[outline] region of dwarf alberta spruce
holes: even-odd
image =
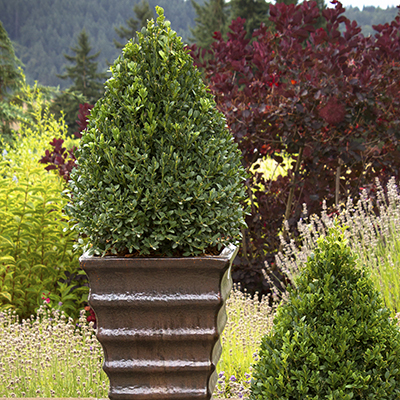
[[[323,399],[341,400],[360,399],[400,399],[400,331],[395,322],[391,320],[389,311],[382,307],[382,300],[367,272],[356,268],[355,259],[342,232],[335,228],[330,228],[328,236],[319,238],[317,247],[298,277],[297,287],[290,290],[288,301],[278,308],[272,331],[262,339],[260,354],[260,361],[255,365],[250,400],[279,399],[318,400]]]
[[[243,182],[245,173],[241,165],[240,153],[226,125],[224,117],[216,108],[213,97],[204,84],[181,40],[165,21],[162,8],[157,7],[157,25],[151,20],[138,36],[138,43],[129,42],[111,68],[112,76],[105,85],[105,93],[92,110],[89,119],[88,129],[84,133],[77,153],[77,167],[71,174],[71,184],[69,214],[75,219],[78,230],[88,237],[94,254],[138,252],[142,255],[199,255],[211,248],[219,247],[238,240],[244,221],[241,203],[244,198]]]

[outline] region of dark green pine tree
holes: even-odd
[[[229,22],[229,15],[227,3],[223,0],[212,0],[206,1],[202,7],[193,0],[191,1],[197,15],[195,19],[196,23],[195,27],[190,29],[193,36],[191,39],[198,47],[208,49],[213,41],[213,36],[214,32],[219,31],[224,35],[226,33]]]
[[[90,104],[94,104],[101,96],[103,92],[103,86],[104,82],[107,77],[107,74],[103,72],[98,72],[98,63],[94,61],[99,55],[100,51],[93,55],[89,55],[92,49],[89,42],[89,37],[84,28],[77,38],[77,45],[70,49],[76,54],[72,56],[64,54],[65,59],[74,65],[66,67],[67,72],[62,75],[56,75],[60,78],[65,79],[71,79],[73,83],[70,90],[80,93],[85,97]]]
[[[269,4],[264,0],[231,0],[231,11],[230,20],[234,20],[240,17],[246,19],[245,27],[247,32],[247,36],[251,38],[253,31],[259,28],[262,21],[265,25],[269,25],[268,15],[269,9]]]
[[[56,75],[63,79],[71,79],[72,83],[71,87],[57,95],[49,110],[59,118],[63,113],[68,128],[68,133],[72,136],[74,132],[78,131],[78,126],[76,122],[80,104],[88,103],[93,104],[103,95],[103,84],[108,75],[103,72],[98,72],[98,63],[94,61],[99,55],[100,51],[93,55],[89,55],[92,49],[90,45],[88,35],[83,28],[77,39],[77,45],[70,49],[76,54],[72,56],[64,54],[64,56],[72,65],[66,67],[66,73],[62,75]]]
[[[23,71],[20,67],[22,65],[18,58],[15,55],[14,49],[6,31],[0,21],[0,133],[3,138],[10,141],[12,133],[11,124],[18,119],[20,109],[14,103],[16,99],[15,95],[22,86],[24,81]]]
[[[120,27],[115,29],[116,32],[121,39],[124,39],[124,44],[114,39],[114,45],[118,48],[123,48],[128,40],[132,39],[136,40],[137,31],[141,30],[143,27],[147,26],[147,21],[154,18],[154,13],[151,8],[147,0],[143,0],[139,3],[133,6],[133,10],[136,15],[137,19],[132,18],[126,19],[127,28],[120,24]]]

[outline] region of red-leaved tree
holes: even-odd
[[[274,257],[280,246],[279,233],[283,228],[286,237],[291,231],[295,236],[297,220],[302,216],[303,202],[311,213],[318,213],[324,200],[332,212],[349,196],[357,198],[361,188],[368,188],[373,195],[375,176],[384,182],[391,176],[399,177],[400,159],[399,146],[400,54],[399,15],[392,23],[373,27],[378,32],[372,37],[364,37],[359,26],[342,15],[345,11],[340,2],[332,1],[333,7],[322,11],[327,27],[316,29],[320,12],[315,1],[306,1],[298,5],[280,3],[270,6],[270,19],[275,27],[271,30],[262,25],[253,35],[252,41],[245,38],[244,20],[239,18],[231,23],[227,41],[216,31],[211,49],[205,59],[195,45],[189,48],[196,64],[204,70],[205,79],[215,96],[218,107],[225,115],[229,126],[242,151],[244,163],[249,171],[252,165],[255,169],[246,183],[251,203],[251,214],[247,218],[248,229],[244,231],[242,247],[234,272],[234,280],[239,281],[251,291],[270,292],[270,278],[278,284],[286,278],[275,268]],[[287,176],[271,180],[258,173],[258,161],[269,155],[281,164],[283,155],[289,155],[294,159]],[[269,280],[261,272],[266,264],[269,270]]]

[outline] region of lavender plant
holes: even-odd
[[[298,223],[298,229],[302,238],[302,246],[298,249],[293,240],[287,244],[282,238],[283,251],[276,256],[277,265],[282,268],[292,281],[297,274],[299,267],[304,266],[310,253],[315,249],[317,240],[320,236],[325,236],[328,229],[334,226],[336,219],[343,226],[347,227],[345,234],[350,246],[358,256],[357,261],[357,267],[365,266],[370,270],[372,279],[376,287],[382,294],[385,306],[395,312],[400,312],[400,282],[399,278],[400,252],[400,193],[394,177],[388,183],[385,191],[378,181],[376,181],[377,191],[376,204],[369,198],[367,192],[363,190],[359,200],[355,205],[350,197],[341,209],[337,216],[329,216],[326,210],[325,203],[320,217],[315,215],[302,219]],[[307,216],[307,210],[303,209],[303,214]]]
[[[77,325],[61,311],[50,309],[46,303],[38,309],[36,315],[21,321],[13,311],[9,310],[0,314],[0,398],[25,397],[85,397],[106,398],[109,384],[107,377],[101,368],[103,355],[100,344],[95,338],[95,331],[92,324],[88,324],[83,313]],[[222,337],[223,353],[218,367],[219,378],[214,398],[227,398],[232,397],[243,398],[248,396],[252,371],[251,364],[258,359],[257,354],[262,335],[270,331],[275,311],[264,298],[259,304],[248,295],[234,289],[227,303],[228,322]],[[400,313],[396,316],[400,321]]]
[[[102,347],[95,337],[92,325],[87,323],[83,313],[77,325],[62,312],[43,306],[38,309],[36,316],[20,321],[16,313],[9,310],[0,314],[0,380],[0,397],[91,397],[102,398],[107,397],[108,385],[108,379],[101,368],[102,360]]]
[[[106,398],[108,389],[108,379],[101,368],[103,357],[100,344],[95,337],[95,331],[92,324],[88,324],[83,314],[77,325],[63,313],[44,304],[33,317],[21,321],[13,311],[9,310],[0,314],[0,397],[85,397]],[[227,304],[228,322],[222,335],[223,351],[218,368],[220,378],[214,396],[215,398],[242,397],[248,394],[251,376],[251,365],[254,361],[253,355],[257,353],[262,335],[271,329],[274,312],[274,308],[269,306],[267,298],[259,302],[236,288],[232,292]]]
[[[248,395],[250,386],[252,369],[251,365],[258,359],[258,349],[262,338],[272,327],[275,310],[275,306],[270,307],[268,299],[264,297],[259,301],[257,296],[252,297],[245,291],[241,291],[240,287],[236,287],[231,293],[230,297],[227,302],[227,322],[222,337],[223,350],[220,361],[217,366],[219,377],[214,396],[223,398],[236,397],[241,398]]]

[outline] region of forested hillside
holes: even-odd
[[[75,45],[79,34],[85,27],[92,49],[92,54],[101,51],[100,55],[97,60],[99,71],[106,71],[108,67],[107,62],[113,62],[121,51],[114,46],[113,39],[120,40],[114,29],[126,24],[126,19],[135,18],[133,6],[141,1],[139,0],[0,0],[0,19],[13,43],[17,57],[23,62],[26,76],[30,84],[35,80],[44,85],[51,86],[59,86],[63,89],[71,86],[71,81],[59,79],[56,75],[65,73],[66,60],[63,53],[71,55],[71,48]],[[189,28],[195,26],[196,14],[190,0],[148,0],[152,10],[157,4],[164,8],[166,17],[171,21],[172,28],[188,42],[192,35]],[[373,33],[372,25],[391,21],[397,13],[397,9],[393,7],[386,10],[373,7],[366,7],[362,10],[350,7],[346,12],[346,16],[351,20],[356,20],[363,28],[363,33],[367,35]],[[195,0],[199,5],[203,5],[205,0]]]
[[[69,86],[71,82],[59,79],[55,76],[64,72],[63,67],[66,63],[63,53],[71,54],[70,48],[76,44],[76,39],[84,27],[88,33],[93,52],[101,51],[98,61],[99,70],[107,71],[107,61],[113,62],[121,51],[114,46],[113,39],[119,39],[114,28],[125,24],[126,20],[135,16],[133,6],[141,0],[11,0],[0,0],[0,19],[14,45],[16,54],[23,63],[25,72],[30,83],[36,80],[45,85],[65,87]],[[157,4],[165,9],[166,18],[170,20],[173,28],[187,41],[190,34],[189,27],[194,25],[195,13],[190,1],[180,0],[148,0],[153,10]],[[203,4],[202,0],[197,2]]]

